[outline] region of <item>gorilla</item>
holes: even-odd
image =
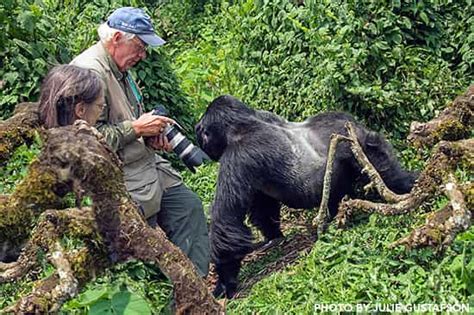
[[[318,206],[321,200],[328,148],[331,135],[335,133],[347,135],[345,125],[348,121],[354,125],[358,139],[367,156],[376,168],[389,188],[398,193],[406,193],[410,191],[416,178],[415,174],[402,169],[393,152],[390,144],[379,134],[364,127],[348,114],[341,112],[328,112],[311,117],[303,122],[290,122],[270,112],[251,109],[233,96],[223,95],[212,101],[195,128],[199,145],[211,159],[220,163],[215,197],[211,209],[211,223],[210,230],[211,254],[219,279],[214,294],[218,296],[224,294],[230,299],[236,292],[238,282],[237,278],[242,260],[253,248],[251,231],[244,221],[247,215],[251,223],[259,229],[267,241],[282,237],[280,226],[280,208],[282,203],[292,208],[313,208]],[[328,205],[331,216],[336,214],[339,201],[347,194],[353,193],[355,183],[361,180],[361,168],[353,156],[349,143],[343,142],[337,146],[331,181],[330,196]]]

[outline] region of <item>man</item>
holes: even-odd
[[[98,121],[97,128],[105,137],[107,142],[117,153],[123,162],[125,184],[133,199],[138,202],[149,224],[153,226],[159,225],[165,232],[170,240],[179,247],[193,262],[201,276],[207,275],[209,263],[209,245],[207,225],[200,200],[197,195],[184,185],[178,173],[171,167],[170,163],[155,153],[154,149],[171,150],[163,132],[167,124],[174,122],[170,118],[142,112],[142,98],[140,91],[128,70],[146,57],[146,47],[163,45],[165,41],[156,35],[150,17],[141,9],[129,7],[118,8],[111,14],[106,22],[99,26],[98,30],[100,41],[76,57],[71,64],[90,69],[99,74],[104,83],[106,105]]]

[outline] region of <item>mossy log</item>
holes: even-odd
[[[38,103],[22,103],[17,105],[12,117],[5,121],[0,121],[0,165],[6,162],[17,147],[25,143],[31,143],[35,137],[36,129],[40,126],[40,122],[38,108]]]
[[[416,122],[412,122],[408,139],[415,147],[431,147],[442,140],[453,141],[470,137],[474,123],[474,85],[469,87],[465,94],[459,96],[452,102],[436,117],[430,121],[425,123]]]
[[[26,274],[36,263],[36,255],[39,249],[46,252],[48,259],[56,269],[56,273],[43,280],[39,280],[32,292],[6,310],[18,313],[43,313],[58,310],[63,302],[76,294],[80,286],[108,265],[130,259],[139,259],[156,263],[162,271],[173,283],[177,313],[206,314],[222,313],[223,309],[208,291],[204,281],[198,276],[194,267],[187,257],[167,239],[165,233],[159,228],[149,227],[134,202],[130,199],[123,181],[120,163],[115,154],[108,149],[99,133],[82,121],[78,121],[75,125],[47,131],[42,152],[30,168],[30,172],[12,195],[6,198],[0,209],[1,216],[0,235],[13,242],[13,229],[24,234],[34,223],[34,218],[39,216],[39,221],[16,262],[0,265],[0,281],[11,281]],[[67,192],[73,192],[78,196],[89,196],[93,203],[91,208],[43,211],[52,207]],[[65,235],[69,235],[83,240],[87,246],[78,251],[68,251],[61,247],[59,240]]]
[[[16,188],[13,194],[9,196],[3,196],[0,205],[0,241],[1,239],[0,261],[10,260],[8,258],[17,256],[19,251],[26,241],[30,232],[33,228],[37,217],[46,209],[52,208],[53,209],[62,208],[62,202],[60,197],[54,192],[62,189],[64,184],[58,183],[52,175],[37,160],[30,165],[27,179],[20,183]]]

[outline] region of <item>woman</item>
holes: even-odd
[[[105,102],[103,90],[103,84],[99,76],[90,70],[71,65],[59,65],[50,70],[41,87],[41,92],[39,106],[41,120],[46,128],[52,128],[62,126],[71,125],[75,120],[80,119],[87,121],[92,126],[95,124],[103,108]]]

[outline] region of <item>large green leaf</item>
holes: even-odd
[[[104,287],[100,289],[96,289],[88,290],[82,294],[81,294],[79,299],[78,300],[78,304],[83,306],[90,305],[91,305],[100,299],[106,296],[108,292],[108,288]]]
[[[115,294],[112,298],[111,303],[114,313],[114,314],[133,315],[147,315],[152,313],[147,303],[143,298],[136,294],[127,291],[123,291]]]

